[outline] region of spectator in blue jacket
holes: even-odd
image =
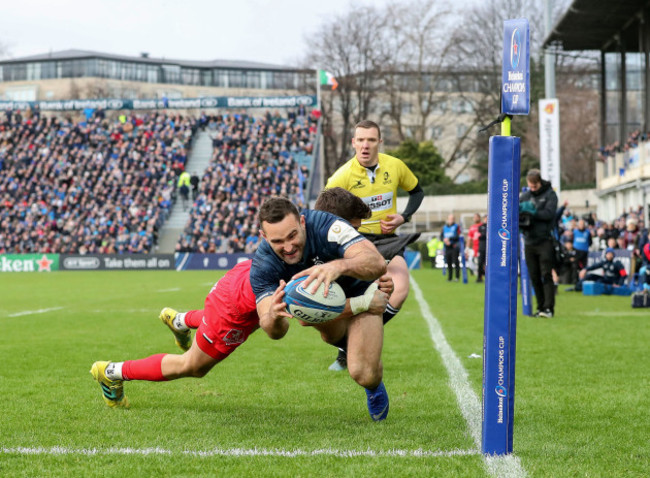
[[[458,282],[460,278],[460,266],[459,262],[460,242],[461,229],[460,225],[455,222],[455,217],[453,214],[449,214],[447,221],[441,232],[440,237],[444,244],[445,254],[445,258],[448,269],[448,281],[452,281],[453,271],[454,267],[456,271],[456,276],[455,281]]]
[[[581,270],[587,266],[588,256],[589,249],[592,243],[592,239],[590,231],[586,226],[585,220],[581,219],[577,222],[577,227],[573,229],[573,246],[576,252],[577,267]]]

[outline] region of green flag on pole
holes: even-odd
[[[335,90],[338,86],[338,82],[336,79],[333,74],[323,70],[319,70],[320,85],[327,85],[332,87],[332,90]]]

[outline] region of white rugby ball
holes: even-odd
[[[303,288],[303,283],[307,277],[302,277],[291,281],[284,287],[285,295],[284,300],[287,305],[287,311],[294,317],[308,323],[319,324],[327,322],[337,317],[343,312],[345,305],[346,297],[344,292],[340,285],[335,282],[331,283],[326,298],[323,294],[326,285],[322,282],[314,294]],[[308,289],[312,289],[314,283],[310,283]]]

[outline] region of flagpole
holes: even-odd
[[[316,68],[316,72],[317,102],[317,110],[321,112],[321,95],[320,74],[320,70]]]

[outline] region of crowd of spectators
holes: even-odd
[[[615,156],[616,153],[628,151],[637,147],[640,142],[644,142],[648,140],[648,134],[646,133],[642,134],[640,130],[637,129],[630,133],[625,143],[621,144],[618,140],[612,143],[601,147],[598,152],[599,160],[604,162],[610,157]]]
[[[281,195],[289,198],[300,207],[305,207],[304,189],[309,175],[306,166],[299,166],[295,157],[302,154],[311,155],[317,129],[317,117],[300,109],[291,112],[285,117],[269,112],[262,116],[254,117],[244,113],[202,117],[199,122],[206,127],[212,138],[213,152],[210,164],[200,179],[198,191],[192,207],[189,220],[176,247],[176,252],[227,253],[254,252],[259,242],[256,216],[258,208],[263,200],[272,195]]]
[[[193,118],[159,112],[143,115],[123,115],[111,120],[99,109],[80,122],[69,118],[13,113],[5,114],[0,127],[0,253],[149,253],[154,248],[158,233],[172,206],[176,175],[184,168],[188,148],[197,123]]]
[[[643,253],[644,246],[649,243],[649,236],[647,226],[645,222],[642,207],[625,212],[612,222],[600,221],[595,213],[591,213],[581,216],[573,215],[565,202],[558,212],[558,228],[560,240],[567,252],[564,263],[560,266],[561,283],[575,283],[580,270],[587,267],[588,254],[590,250],[604,253],[605,249],[624,250],[629,251],[631,257],[630,274],[637,274],[647,259]]]

